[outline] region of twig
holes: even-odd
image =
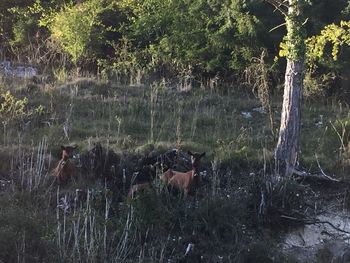
[[[305,224],[327,224],[331,226],[333,228],[338,231],[346,234],[350,234],[350,232],[343,230],[335,226],[335,225],[328,221],[324,221],[316,220],[315,221],[305,222]]]
[[[350,232],[343,230],[335,226],[335,225],[328,221],[321,221],[317,219],[309,219],[305,220],[296,218],[294,217],[283,215],[279,216],[282,218],[288,219],[294,221],[299,221],[297,222],[303,223],[307,225],[320,224],[327,224],[337,231],[347,234],[350,234]]]
[[[276,10],[280,11],[284,16],[287,16],[287,12],[285,10],[284,11],[282,7],[287,7],[287,8],[289,7],[288,4],[283,3],[286,1],[280,2],[276,0],[265,0],[265,1],[274,6]]]
[[[287,22],[285,22],[281,24],[276,26],[269,30],[269,32],[271,32],[287,24],[285,23]]]
[[[340,141],[341,145],[341,147],[340,147],[343,152],[345,149],[344,140],[342,135],[340,135],[340,134],[336,128],[330,120],[330,123],[332,127],[336,133]]]
[[[259,214],[261,215],[263,212],[264,206],[265,208],[265,202],[264,193],[261,188],[261,201],[259,207]]]
[[[347,183],[347,182],[336,179],[329,176],[321,172],[321,174],[312,174],[305,171],[299,171],[294,169],[293,171],[293,175],[295,175],[305,179],[306,178],[311,178],[315,179],[322,180],[330,181],[340,183]]]
[[[323,170],[320,165],[319,161],[318,160],[317,154],[315,154],[316,161],[318,166],[320,170],[322,175],[328,179],[332,181],[339,182],[340,182],[340,180],[333,178],[325,174]]]

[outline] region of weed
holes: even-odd
[[[39,85],[33,95],[24,89],[10,91],[14,102],[29,98],[22,113],[33,112],[30,116],[14,118],[12,122],[31,121],[27,128],[23,128],[17,133],[7,133],[6,142],[1,151],[0,179],[7,183],[0,187],[0,261],[8,262],[21,261],[64,262],[175,262],[179,261],[232,262],[271,262],[273,255],[278,256],[272,241],[270,247],[265,246],[255,228],[290,224],[287,220],[281,221],[281,215],[296,217],[308,198],[307,188],[292,180],[270,176],[270,161],[273,155],[275,142],[266,115],[252,110],[261,102],[249,94],[233,88],[221,89],[212,84],[211,94],[194,88],[189,71],[185,71],[182,86],[187,92],[174,92],[166,82],[156,82],[150,87],[126,87],[107,82],[100,83],[80,80],[58,87]],[[303,109],[304,114],[301,144],[301,164],[311,170],[318,168],[315,156],[325,171],[346,171],[349,159],[349,145],[347,108],[336,103],[320,105],[308,100]],[[129,203],[122,194],[128,190],[128,178],[135,172],[142,156],[154,151],[162,152],[174,148],[208,153],[200,174],[202,181],[195,194],[184,198],[167,193],[155,179],[152,189],[141,194]],[[59,154],[59,145],[75,141],[81,150],[90,150],[93,144],[99,142],[120,155],[115,172],[123,178],[123,188],[113,193],[110,186],[92,177],[92,171],[80,170],[78,162],[79,179],[64,188],[58,188],[50,174]],[[250,111],[252,116],[249,120],[243,118],[241,111]],[[323,125],[315,126],[321,114]],[[133,82],[141,81],[135,72]],[[274,109],[275,100],[271,97],[269,102]],[[289,262],[281,257],[280,262]],[[16,124],[11,124],[13,131]]]

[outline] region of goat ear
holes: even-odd
[[[206,154],[206,152],[203,152],[200,156],[200,158],[205,156]]]
[[[192,156],[193,156],[193,153],[190,151],[188,151],[188,154]]]

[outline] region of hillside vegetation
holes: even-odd
[[[349,207],[350,137],[349,88],[350,2],[346,0],[289,1],[229,0],[119,0],[1,0],[0,9],[0,200],[0,263],[23,262],[326,262],[348,262],[350,231],[347,224]],[[301,58],[298,84],[302,90],[301,116],[296,122],[301,128],[291,176],[278,175],[274,158],[281,120],[282,99],[287,59]],[[160,178],[167,168],[184,172],[191,169],[191,156],[187,151],[203,153],[193,186],[188,196],[167,186]],[[293,17],[283,15],[286,2],[298,4],[296,31],[292,30]],[[308,225],[320,231],[316,244],[308,245],[304,232]],[[147,178],[144,191],[137,191],[135,199],[128,196],[129,188]],[[55,177],[68,162],[71,168],[65,184]],[[300,229],[296,238],[301,246],[286,245],[289,236]],[[75,151],[68,161],[62,157],[63,145]],[[166,153],[177,154],[165,161]]]
[[[165,261],[208,262],[289,262],[277,249],[279,234],[288,222],[281,221],[280,215],[298,216],[306,207],[317,199],[307,185],[300,185],[293,180],[273,177],[271,161],[274,147],[274,138],[268,114],[258,111],[261,103],[249,90],[241,90],[231,86],[210,90],[197,88],[190,91],[180,92],[174,87],[164,82],[154,83],[149,86],[121,86],[108,82],[98,82],[91,79],[81,80],[60,86],[13,82],[4,87],[2,108],[1,115],[4,123],[1,174],[1,223],[0,258],[5,262],[23,261],[86,262],[133,262],[137,260],[145,262]],[[188,150],[207,153],[200,168],[203,179],[197,193],[185,199],[167,192],[157,179],[153,182],[153,190],[147,191],[134,200],[128,200],[125,195],[104,185],[104,181],[93,177],[92,172],[81,170],[81,157],[74,160],[78,170],[77,177],[66,186],[59,187],[51,173],[60,157],[60,145],[77,145],[80,156],[93,147],[95,141],[123,156],[117,175],[131,176],[137,165],[137,159],[154,150],[162,151],[176,147],[184,153]],[[336,173],[339,179],[347,179],[349,167],[349,116],[347,107],[330,99],[322,104],[312,101],[306,101],[303,108],[302,153],[301,166],[311,172],[317,172],[319,163],[326,173]],[[277,117],[280,106],[273,97],[272,106],[273,112]],[[188,244],[194,245],[194,251],[184,258]],[[272,225],[277,233],[272,235],[264,232]],[[262,207],[261,193],[266,197]],[[278,122],[278,118],[274,118],[274,130]],[[272,243],[266,245],[266,238]]]

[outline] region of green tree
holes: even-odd
[[[333,60],[336,61],[339,55],[340,49],[345,46],[350,46],[350,21],[340,21],[340,26],[333,23],[326,26],[321,31],[319,35],[313,36],[306,40],[308,58],[311,60],[321,60],[324,56],[327,51],[326,47],[330,47]]]
[[[93,0],[75,5],[66,5],[61,11],[52,14],[50,18],[46,20],[42,19],[40,24],[47,26],[50,31],[53,38],[58,41],[63,50],[67,52],[71,57],[74,64],[77,64],[78,60],[82,58],[86,53],[87,48],[92,35],[92,28],[98,23],[97,19],[98,15],[102,8],[101,3],[102,0]]]
[[[332,23],[324,27],[318,34],[306,39],[307,52],[306,55],[306,64],[307,68],[306,75],[308,78],[305,87],[309,93],[340,95],[345,99],[342,95],[344,92],[348,92],[349,74],[349,66],[350,62],[348,58],[350,53],[350,21],[341,21],[338,23]]]
[[[17,15],[12,12],[12,9],[15,8],[19,9],[28,7],[30,5],[35,1],[33,0],[27,0],[29,1],[21,0],[2,0],[0,6],[0,47],[8,47],[14,35],[13,29],[19,18]],[[27,23],[28,24],[29,20]]]
[[[156,0],[137,1],[133,0],[124,0],[120,5],[128,16],[129,22],[125,29],[125,34],[132,42],[136,52],[141,50],[140,60],[146,66],[158,67],[162,65],[168,65],[174,69],[185,69],[190,68],[198,72],[210,72],[227,71],[231,69],[242,69],[254,53],[256,49],[256,28],[258,21],[254,16],[250,14],[246,5],[241,0],[225,1],[214,0],[210,1],[199,0],[191,1],[181,0],[177,1],[173,0],[166,1]]]

